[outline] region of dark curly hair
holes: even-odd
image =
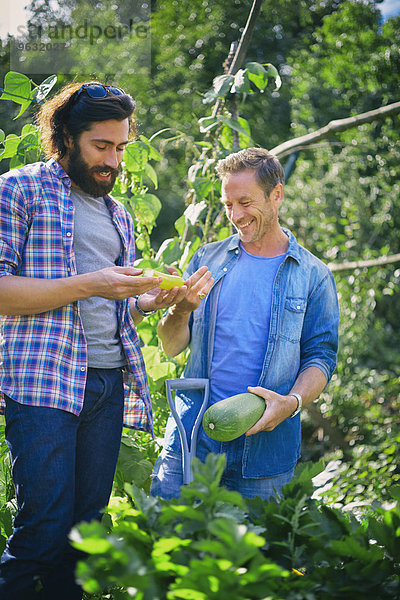
[[[130,128],[130,137],[136,136],[134,112],[136,105],[132,97],[128,94],[115,95],[108,93],[104,98],[91,98],[87,93],[83,92],[76,99],[76,94],[83,84],[81,83],[69,83],[41,107],[36,119],[41,135],[42,146],[46,156],[58,160],[65,156],[67,149],[65,143],[65,135],[69,133],[75,144],[82,132],[90,129],[93,123],[112,119],[121,120],[128,119]],[[99,81],[89,81],[86,85],[93,83],[102,85]]]

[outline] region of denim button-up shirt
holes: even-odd
[[[333,276],[328,267],[298,243],[292,233],[284,229],[289,238],[289,245],[285,259],[279,268],[273,286],[269,338],[258,385],[284,395],[288,394],[299,374],[311,366],[320,368],[329,382],[336,365],[339,313],[337,295]],[[224,276],[235,266],[240,254],[239,238],[236,234],[224,240],[206,245],[197,251],[186,270],[188,276],[206,264],[215,280],[211,291],[197,310],[192,313],[189,325],[191,334],[189,359],[184,372],[185,378],[208,378],[212,360],[218,299]],[[270,477],[286,473],[294,467],[300,455],[300,414],[292,418],[288,418],[273,430],[262,432],[245,438],[242,465],[242,476],[250,478]],[[197,391],[178,392],[175,400],[177,409],[189,438],[191,430],[201,403],[201,394]],[[180,444],[178,431],[171,416],[166,428],[165,447],[179,452]]]

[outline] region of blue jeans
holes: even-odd
[[[9,539],[0,563],[0,599],[5,600],[56,600],[79,600],[84,592],[74,581],[75,562],[84,555],[69,546],[68,535],[75,523],[101,518],[101,511],[109,502],[120,445],[123,420],[123,390],[122,373],[120,369],[89,369],[83,408],[79,416],[58,409],[23,405],[6,397],[6,438],[11,454],[13,475],[18,505],[13,534]]]
[[[221,479],[221,485],[233,491],[237,491],[244,497],[250,498],[258,496],[266,500],[281,492],[281,488],[289,482],[293,476],[294,469],[281,475],[265,478],[243,478],[242,473],[242,461],[244,441],[242,437],[227,443],[216,443],[200,435],[197,452],[197,457],[204,462],[209,452],[226,453],[226,467]],[[152,476],[151,495],[160,497],[167,500],[179,497],[180,489],[183,484],[182,461],[182,454],[167,449],[163,449],[156,461]]]

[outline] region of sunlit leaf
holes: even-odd
[[[128,171],[137,172],[143,171],[147,162],[149,158],[149,148],[147,144],[139,140],[129,143],[125,150],[124,155],[124,159],[125,165]]]

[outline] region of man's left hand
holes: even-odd
[[[266,404],[266,409],[264,413],[257,423],[250,429],[246,432],[246,436],[253,435],[262,431],[271,431],[287,418],[291,416],[296,409],[297,405],[297,401],[294,396],[286,395],[281,395],[275,392],[262,387],[248,387],[248,392],[258,395],[264,399]]]

